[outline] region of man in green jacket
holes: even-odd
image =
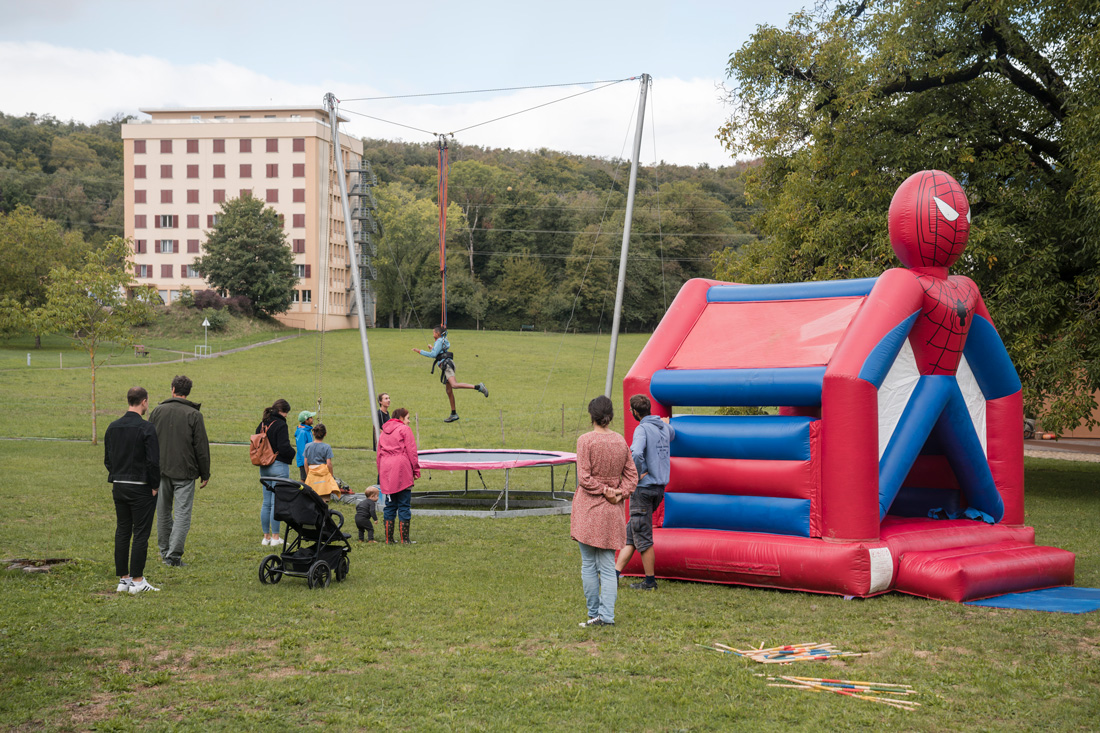
[[[164,565],[181,567],[186,537],[190,527],[196,479],[202,479],[199,488],[204,488],[210,479],[210,461],[209,444],[199,404],[187,399],[192,387],[192,380],[182,375],[176,375],[171,384],[172,397],[159,404],[150,415],[149,421],[156,429],[160,450],[161,481],[157,499],[158,546]]]

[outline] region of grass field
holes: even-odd
[[[568,516],[515,519],[413,518],[414,547],[354,546],[348,581],[315,592],[293,577],[271,587],[258,582],[260,489],[243,445],[215,445],[212,482],[198,497],[183,569],[150,564],[147,575],[163,592],[136,597],[116,595],[111,556],[114,518],[100,447],[83,442],[0,441],[0,557],[70,558],[47,575],[0,571],[0,728],[8,730],[243,730],[320,727],[409,730],[860,730],[975,731],[1095,730],[1100,708],[1100,617],[977,608],[893,594],[869,600],[668,581],[655,594],[620,591],[615,628],[584,630],[578,551],[568,536]],[[487,382],[491,397],[459,393],[460,423],[444,426],[445,397],[426,360],[410,353],[429,333],[377,331],[370,334],[378,385],[419,415],[422,447],[498,446],[502,436],[509,447],[569,448],[584,425],[583,404],[602,390],[607,338],[483,332],[453,333],[460,379]],[[117,368],[100,372],[101,430],[123,410],[121,394],[137,382],[162,399],[173,374],[183,370],[193,378],[213,440],[244,442],[266,404],[285,396],[296,411],[315,403],[319,338],[310,336],[198,363]],[[1028,520],[1040,541],[1077,552],[1077,585],[1100,586],[1100,465],[1027,459]],[[870,654],[847,661],[800,666],[795,673],[909,683],[917,688],[922,708],[912,713],[847,698],[767,687],[755,674],[768,669],[695,647],[715,640],[736,646],[821,641]],[[86,370],[0,370],[0,404],[8,417],[2,437],[82,438],[89,432]],[[372,452],[352,448],[369,444],[368,407],[356,333],[326,335],[322,392],[339,475],[360,486],[372,475]],[[619,376],[639,352],[645,337],[628,334],[620,343]]]

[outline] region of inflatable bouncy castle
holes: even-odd
[[[890,241],[903,266],[869,279],[770,285],[742,285],[699,279],[686,282],[624,381],[624,399],[638,393],[650,395],[654,414],[670,417],[675,430],[670,481],[654,533],[656,572],[660,577],[780,588],[866,597],[895,590],[925,597],[961,601],[1073,583],[1074,554],[1034,543],[1034,530],[1024,525],[1022,396],[1019,378],[973,280],[948,273],[967,243],[970,208],[960,184],[942,171],[925,171],[908,178],[896,192],[889,210]],[[686,414],[696,407],[778,407],[778,415]],[[625,408],[628,442],[636,425]],[[640,571],[637,555],[626,572]]]

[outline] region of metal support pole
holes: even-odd
[[[648,87],[652,78],[647,74],[642,74],[641,79],[640,98],[638,110],[637,121],[625,214],[623,235],[619,265],[614,313],[604,395],[611,398],[622,305],[624,295],[627,261],[636,187],[637,175],[642,139],[644,116]]]
[[[359,252],[353,238],[350,207],[336,112],[336,99],[332,93],[327,93],[324,100],[329,112],[330,127],[343,213],[346,242],[351,255],[351,268],[357,308],[358,323],[368,389],[369,405],[376,446],[381,430],[376,406],[377,404],[366,327],[365,314],[358,260]],[[319,263],[323,269],[321,275],[327,278],[329,262]]]

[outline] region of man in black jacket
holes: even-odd
[[[185,542],[190,527],[196,479],[200,479],[199,489],[206,487],[210,477],[210,456],[208,439],[199,404],[187,399],[192,389],[192,380],[183,375],[176,375],[171,384],[172,397],[159,404],[150,414],[149,421],[156,429],[161,451],[160,458],[161,476],[157,510],[158,548],[164,564],[171,566],[181,566]]]
[[[156,496],[160,480],[159,445],[154,427],[141,418],[148,410],[148,393],[143,387],[133,387],[127,393],[129,410],[107,428],[104,438],[104,464],[108,471],[108,481],[112,483],[117,522],[115,541],[115,563],[119,581],[116,591],[134,594],[160,590],[147,582],[143,574],[147,556],[148,540],[156,508]]]

